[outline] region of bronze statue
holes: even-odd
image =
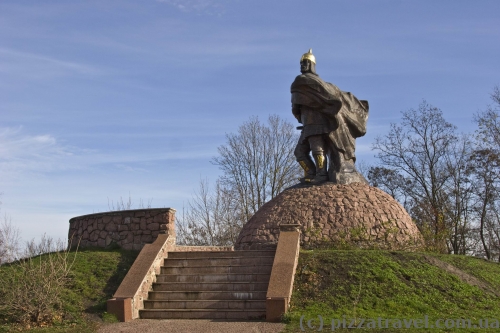
[[[321,79],[316,72],[316,60],[311,49],[300,58],[300,70],[302,74],[297,76],[291,86],[292,113],[303,126],[298,127],[302,132],[294,153],[298,162],[304,170],[305,176],[299,180],[303,183],[318,184],[327,181],[342,184],[357,182],[366,182],[365,178],[355,169],[355,139],[365,134],[369,107],[367,101],[359,100],[349,92],[343,92],[336,86]],[[311,151],[314,161],[310,156]]]

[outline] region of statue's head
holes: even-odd
[[[301,67],[300,66],[301,73],[312,73],[316,74],[316,72],[315,68],[316,62],[315,57],[312,52],[311,48],[307,53],[303,54],[300,60],[300,63]]]

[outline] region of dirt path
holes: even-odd
[[[429,255],[424,255],[424,257],[429,263],[442,269],[456,276],[461,280],[466,283],[471,285],[476,286],[493,295],[500,298],[500,293],[492,288],[489,284],[473,276],[446,262],[442,261],[437,258],[433,257]]]
[[[279,323],[273,323],[249,321],[243,322],[229,322],[206,320],[159,320],[137,319],[130,322],[110,324],[105,324],[98,329],[97,333],[154,333],[158,332],[165,333],[198,333],[196,332],[217,333],[278,333],[284,330],[285,324]]]

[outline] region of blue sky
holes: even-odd
[[[311,47],[316,57],[318,74],[325,80],[370,102],[369,133],[358,141],[358,159],[370,163],[375,162],[370,147],[375,137],[386,133],[390,122],[399,122],[400,111],[418,107],[422,100],[442,109],[446,118],[464,132],[474,131],[473,114],[487,106],[493,87],[500,84],[500,1],[421,0],[417,1],[213,1],[209,0],[39,1],[0,0],[0,170],[1,214],[7,213],[27,241],[44,233],[56,238],[66,238],[70,217],[108,210],[108,201],[130,196],[135,204],[152,199],[152,206],[182,209],[203,177],[215,182],[220,171],[209,162],[225,139],[225,133],[235,132],[240,124],[254,114],[264,121],[269,114],[277,114],[292,121],[289,86],[299,71],[299,57]]]

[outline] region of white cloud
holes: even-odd
[[[69,75],[78,75],[93,76],[103,74],[103,71],[94,66],[78,62],[62,60],[53,57],[20,51],[8,48],[0,48],[0,57],[1,63],[0,68],[0,72],[11,73],[18,75],[27,76],[34,78],[44,79],[50,77]]]
[[[185,149],[178,151],[175,146],[171,148],[165,147],[165,151],[159,151],[153,147],[149,150],[117,151],[104,151],[77,147],[63,143],[51,134],[29,134],[24,131],[23,126],[15,127],[0,128],[0,182],[6,182],[12,180],[58,171],[89,169],[94,169],[109,165],[127,172],[148,172],[147,163],[171,160],[183,160],[210,159],[215,153],[215,148],[210,149],[204,144],[191,145]]]
[[[3,177],[24,171],[32,172],[33,171],[50,171],[61,168],[64,168],[64,164],[58,162],[73,154],[70,148],[63,145],[57,142],[56,138],[49,134],[37,135],[29,135],[23,133],[23,129],[21,126],[16,128],[0,128],[0,177]]]

